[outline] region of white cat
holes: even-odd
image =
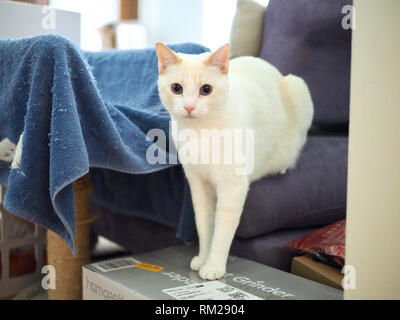
[[[285,77],[274,67],[262,59],[253,57],[239,57],[229,61],[230,45],[226,44],[213,53],[205,53],[194,55],[176,53],[161,43],[156,43],[156,50],[158,58],[159,76],[158,85],[161,101],[177,124],[178,130],[191,129],[199,133],[204,129],[252,129],[254,133],[254,170],[246,174],[237,174],[238,163],[228,164],[224,163],[214,164],[191,163],[183,164],[184,171],[190,185],[199,240],[199,254],[191,260],[191,269],[198,271],[201,278],[212,280],[221,278],[226,273],[226,263],[232,241],[239,222],[250,183],[255,180],[270,174],[283,173],[293,167],[306,140],[307,132],[311,124],[313,115],[313,103],[307,86],[301,78],[291,75]],[[180,140],[175,136],[174,141],[180,154]],[[222,152],[224,151],[210,148],[211,152]],[[232,148],[240,148],[236,144]]]

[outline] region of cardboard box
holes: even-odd
[[[191,259],[197,252],[196,245],[173,247],[164,249],[150,253],[137,256],[131,256],[90,264],[83,267],[83,300],[136,300],[140,299],[181,300],[229,300],[240,299],[244,300],[283,299],[343,299],[341,291],[252,261],[234,256],[228,258],[227,273],[221,280],[209,281],[201,279],[197,272],[192,271],[189,266]]]
[[[342,285],[343,274],[337,269],[323,263],[314,260],[308,256],[301,256],[293,258],[291,268],[291,273],[298,276],[315,281],[319,283],[324,284],[331,287],[336,288],[343,290]]]

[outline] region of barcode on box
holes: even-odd
[[[216,280],[214,281],[209,281],[200,283],[196,283],[183,286],[176,287],[164,289],[162,291],[175,299],[180,300],[263,300],[259,297],[250,293],[248,293],[240,289],[226,284],[220,281]]]
[[[103,272],[107,272],[131,267],[141,262],[131,257],[127,257],[125,258],[121,258],[105,261],[98,263],[92,264],[92,266]]]
[[[231,292],[231,291],[235,290],[235,288],[227,285],[228,286],[220,287],[222,288],[217,288],[218,291],[225,293]]]

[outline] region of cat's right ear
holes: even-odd
[[[181,60],[181,58],[177,56],[175,52],[165,45],[159,42],[158,41],[155,45],[156,52],[158,57],[158,64],[159,74],[163,74],[167,68],[168,66],[179,63]]]
[[[216,51],[209,55],[209,57],[203,62],[207,65],[210,65],[219,68],[223,75],[228,73],[229,62],[230,50],[230,45],[231,44],[227,43],[221,47]]]

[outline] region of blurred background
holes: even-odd
[[[151,46],[157,41],[168,43],[193,42],[202,44],[213,50],[229,40],[231,27],[236,8],[237,0],[96,0],[31,0],[26,2],[49,5],[57,9],[79,12],[81,16],[81,48],[85,50],[96,51],[104,49],[133,49]],[[260,4],[267,5],[269,0],[257,0]]]

